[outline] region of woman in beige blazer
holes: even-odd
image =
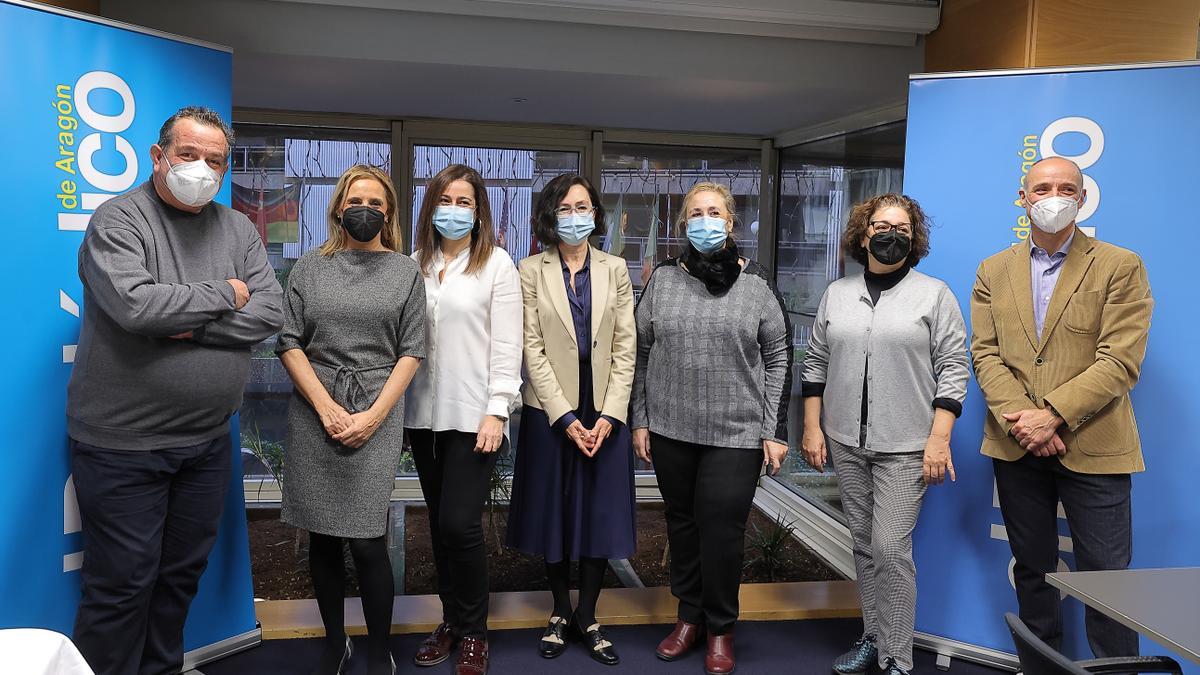
[[[539,654],[550,659],[563,653],[567,636],[581,637],[592,659],[610,666],[620,662],[615,649],[602,633],[594,615],[607,560],[626,558],[634,552],[635,542],[632,441],[626,423],[636,355],[632,289],[625,260],[590,247],[587,237],[604,234],[604,211],[594,187],[580,175],[566,173],[547,184],[534,207],[533,230],[545,251],[519,263],[524,310],[524,355],[527,374],[515,466],[507,538],[509,546],[544,558],[555,605],[539,647]],[[572,611],[569,594],[570,560],[579,560],[579,605]]]

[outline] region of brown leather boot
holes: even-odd
[[[702,630],[700,625],[688,623],[682,620],[678,620],[672,632],[660,642],[656,650],[657,657],[665,661],[673,661],[683,656],[694,647],[699,640]]]
[[[722,635],[708,635],[707,652],[705,660],[705,670],[708,675],[728,675],[735,670],[733,631]]]
[[[486,675],[488,668],[488,645],[487,640],[473,637],[465,637],[461,639],[459,655],[455,667],[455,675]]]
[[[442,623],[423,641],[414,658],[415,665],[424,667],[437,665],[445,661],[448,657],[455,644],[456,640],[452,626],[446,623]]]

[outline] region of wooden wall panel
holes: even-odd
[[[1197,36],[1200,25],[1200,0],[943,0],[941,23],[926,39],[926,72],[1185,60],[1197,58]]]
[[[1195,59],[1197,52],[1197,29],[1200,22],[1200,0],[1035,0],[1034,13],[1031,66],[1049,66],[1117,63]]]
[[[1029,46],[1027,39],[1034,0],[943,0],[940,26],[926,38],[925,61],[925,72],[937,72],[967,70],[1017,68],[1026,66]]]

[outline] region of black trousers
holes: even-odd
[[[720,635],[731,631],[739,614],[738,596],[743,566],[746,525],[762,465],[762,450],[715,447],[677,441],[651,433],[651,456],[664,502],[670,552],[671,593],[679,600],[678,618],[689,623],[705,625],[710,633]]]
[[[84,559],[81,571],[82,595],[76,617],[72,639],[97,675],[162,675],[179,672],[183,661],[183,629],[187,613],[214,543],[231,475],[231,435],[224,434],[211,441],[197,446],[149,451],[106,450],[71,440],[71,465],[81,518]]]
[[[443,606],[443,621],[453,626],[458,636],[486,637],[489,594],[487,555],[482,519],[492,471],[499,454],[507,449],[507,439],[499,452],[485,454],[475,452],[476,434],[457,431],[438,431],[408,429],[419,479],[428,509],[432,544],[436,567],[438,592]]]
[[[1027,454],[1015,462],[993,460],[1000,505],[1015,563],[1014,574],[1020,617],[1038,637],[1057,649],[1061,646],[1063,632],[1059,591],[1045,581],[1045,573],[1057,571],[1058,551],[1057,502],[1062,502],[1070,531],[1077,571],[1126,569],[1130,563],[1132,551],[1131,501],[1131,480],[1128,474],[1085,474],[1068,470],[1056,457],[1040,458]],[[1085,624],[1089,645],[1097,658],[1138,655],[1138,634],[1089,607],[1085,611]]]

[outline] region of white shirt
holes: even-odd
[[[485,414],[507,418],[517,407],[521,385],[523,310],[518,271],[511,257],[503,248],[494,247],[484,268],[476,274],[465,273],[470,253],[469,246],[448,262],[438,250],[424,280],[426,292],[426,355],[407,390],[405,427],[438,431],[453,430],[476,433]],[[438,278],[444,268],[444,278]]]

